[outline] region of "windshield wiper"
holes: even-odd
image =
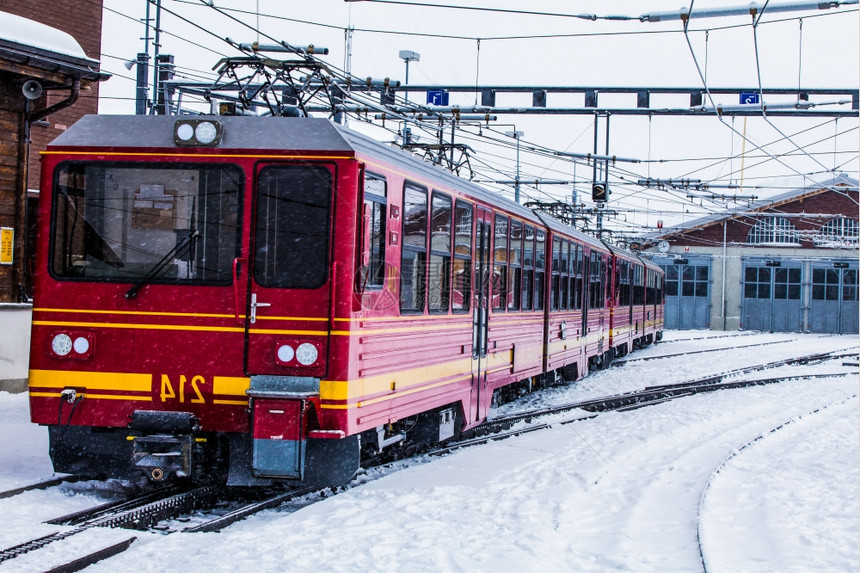
[[[153,280],[161,272],[166,268],[168,261],[180,253],[182,249],[187,246],[191,247],[196,239],[199,237],[199,231],[192,230],[156,263],[154,267],[125,293],[125,298],[130,300],[135,298],[140,288]]]

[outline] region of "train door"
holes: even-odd
[[[478,207],[476,211],[475,236],[475,277],[472,346],[472,401],[473,422],[485,417],[485,404],[489,404],[489,397],[483,395],[487,390],[487,376],[488,322],[490,302],[490,284],[492,275],[490,238],[492,234],[491,212]]]
[[[254,385],[253,375],[295,375],[318,378],[325,376],[329,328],[331,286],[337,266],[329,261],[335,170],[331,164],[263,164],[258,168],[253,205],[253,222],[248,278],[245,326],[245,372],[252,377],[252,389]]]

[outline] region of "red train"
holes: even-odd
[[[286,479],[322,484],[345,483],[358,468],[361,455],[418,440],[442,441],[483,421],[494,401],[559,379],[572,380],[663,334],[663,277],[659,267],[535,213],[431,165],[323,119],[259,117],[87,116],[54,141],[44,154],[29,386],[32,420],[49,428],[51,455],[56,472],[130,478],[143,474],[156,481],[177,477],[227,476],[228,483],[251,485]]]

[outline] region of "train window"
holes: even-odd
[[[360,279],[363,287],[378,288],[383,287],[385,276],[385,263],[387,192],[386,180],[382,177],[367,172],[364,179],[364,198],[365,212],[368,218],[365,224],[370,225],[369,265],[360,267]]]
[[[524,310],[531,310],[533,306],[534,286],[534,245],[535,233],[533,227],[526,225],[524,228],[524,239],[522,280],[521,307]]]
[[[402,312],[423,312],[425,305],[425,283],[427,227],[427,193],[425,189],[406,183],[404,189],[403,212],[402,250],[400,276],[400,304]]]
[[[563,241],[562,240],[560,266],[561,264],[560,280],[559,309],[568,309],[569,297],[568,293],[569,283],[569,275],[570,271],[569,262],[570,241]]]
[[[560,307],[560,301],[561,283],[560,285],[561,277],[560,273],[561,267],[560,261],[561,255],[561,241],[558,237],[554,237],[553,242],[551,280],[551,310],[558,310]]]
[[[633,305],[641,305],[645,303],[644,292],[644,267],[640,265],[634,265],[633,278]]]
[[[599,252],[592,252],[590,256],[589,296],[589,309],[597,309],[603,307],[602,292],[603,292],[601,280],[603,275],[602,268],[602,259]]]
[[[434,191],[432,201],[431,233],[429,277],[428,288],[429,299],[428,303],[430,311],[436,313],[448,313],[450,297],[451,255],[452,202],[449,196]]]
[[[619,306],[629,306],[631,302],[630,297],[630,261],[618,260],[617,265],[618,302]]]
[[[497,215],[495,219],[494,260],[494,267],[492,283],[493,295],[492,293],[493,310],[498,311],[504,311],[508,305],[507,279],[508,275],[508,217]]]
[[[333,183],[332,173],[327,167],[302,165],[265,166],[259,173],[257,187],[257,222],[254,259],[254,277],[261,286],[287,288],[318,288],[324,284],[328,275],[329,208]]]
[[[522,278],[522,250],[523,238],[522,231],[523,225],[518,221],[511,221],[510,236],[510,282],[511,291],[508,301],[508,309],[513,311],[520,310],[521,306]]]
[[[454,230],[454,252],[452,306],[454,312],[468,312],[470,308],[472,277],[471,259],[472,255],[472,235],[473,209],[471,205],[465,202],[458,200],[455,205]]]
[[[191,283],[227,284],[232,283],[232,263],[238,255],[241,195],[244,177],[240,169],[234,165],[139,163],[97,163],[76,162],[62,164],[55,173],[50,268],[56,278],[124,282]]]
[[[571,247],[571,270],[572,274],[571,278],[570,297],[569,308],[576,310],[582,310],[583,282],[583,249],[581,245],[573,244]]]

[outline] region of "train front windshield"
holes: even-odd
[[[60,165],[55,173],[50,268],[55,278],[116,282],[135,282],[224,284],[232,282],[232,261],[238,256],[240,211],[243,182],[243,172],[234,165],[137,163],[133,164],[111,163],[70,162]]]

